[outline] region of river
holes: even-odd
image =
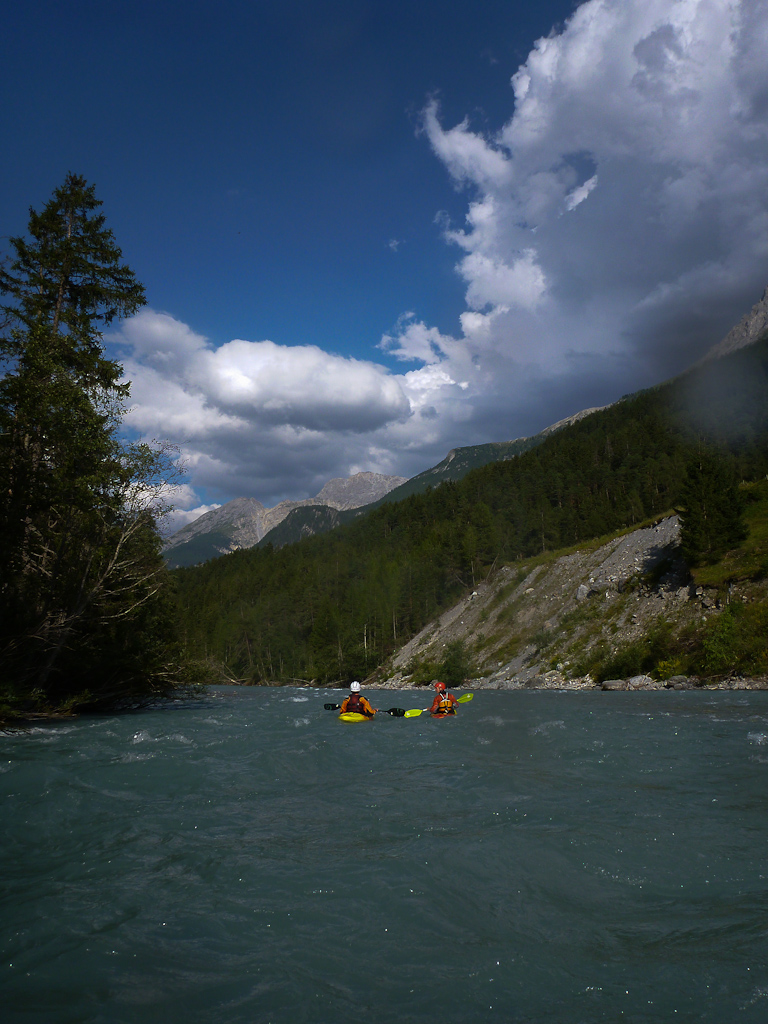
[[[768,692],[478,692],[454,720],[381,716],[364,724],[342,724],[322,703],[339,699],[338,691],[228,687],[166,709],[53,723],[0,736],[1,994],[5,1024],[367,1024],[498,1021],[507,1024],[591,1024],[595,1022],[761,1022],[768,1016]],[[368,691],[376,706],[419,707],[427,695],[413,691]]]

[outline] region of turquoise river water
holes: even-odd
[[[591,1024],[595,1022],[761,1022],[768,1019],[768,692],[478,692],[455,719],[378,717],[370,723],[344,724],[322,706],[339,691],[222,687],[196,702],[119,717],[89,717],[0,736],[0,1017],[8,1024],[282,1024],[496,1021],[537,1024]],[[375,706],[420,707],[425,692],[373,692]]]

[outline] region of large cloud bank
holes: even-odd
[[[528,434],[586,405],[600,404],[681,371],[718,339],[759,296],[768,279],[768,5],[764,0],[590,0],[578,8],[561,33],[540,40],[511,79],[510,118],[495,135],[480,134],[467,122],[445,127],[436,99],[424,110],[423,129],[438,159],[467,197],[466,219],[458,225],[444,221],[445,240],[458,251],[457,271],[465,289],[466,308],[452,337],[406,313],[379,346],[404,364],[404,373],[392,373],[376,360],[343,359],[312,346],[233,341],[215,350],[183,324],[164,314],[146,312],[127,323],[121,340],[131,348],[126,373],[134,381],[132,425],[143,433],[182,438],[193,484],[225,495],[302,496],[329,476],[365,469],[413,474],[454,445]]]
[[[449,129],[441,125],[437,101],[429,103],[423,125],[433,148],[457,184],[471,192],[465,224],[446,228],[446,238],[462,250],[457,269],[467,286],[463,342],[487,369],[493,366],[499,401],[521,405],[513,381],[527,380],[538,403],[548,394],[603,401],[615,385],[628,389],[677,373],[715,342],[758,297],[768,279],[768,7],[762,0],[592,0],[577,9],[562,33],[540,40],[513,77],[514,115],[493,138],[474,133],[466,121]],[[405,336],[396,344],[403,357],[420,355]]]
[[[169,439],[178,444],[191,483],[176,490],[178,507],[192,511],[175,516],[179,526],[213,506],[199,504],[199,490],[226,500],[234,496],[255,496],[269,505],[286,496],[302,497],[316,493],[330,477],[366,470],[394,473],[419,434],[419,445],[440,445],[446,417],[439,414],[434,403],[445,412],[452,393],[462,393],[462,383],[455,382],[444,368],[427,366],[396,375],[377,363],[330,354],[315,346],[279,346],[270,341],[235,340],[215,348],[183,323],[165,313],[145,309],[125,323],[121,332],[111,340],[122,349],[125,378],[131,382],[131,407],[126,418],[127,426],[145,437]],[[420,455],[413,449],[411,456],[418,463]]]

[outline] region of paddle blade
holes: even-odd
[[[386,710],[385,714],[386,713],[394,717],[403,717],[406,715],[406,711],[401,708],[393,708]]]
[[[425,709],[411,709],[404,712],[404,717],[416,717],[421,715]]]
[[[473,693],[468,693],[456,699],[458,703],[464,703],[468,702],[472,700],[474,695]]]
[[[340,710],[340,704],[329,703],[324,703],[324,709],[329,710]]]

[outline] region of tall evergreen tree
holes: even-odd
[[[743,502],[732,469],[722,456],[711,451],[702,450],[688,465],[681,491],[681,550],[688,564],[694,566],[706,561],[715,561],[727,551],[737,546],[747,535],[745,524]]]
[[[0,324],[0,366],[5,373],[0,382],[0,643],[6,704],[23,709],[51,709],[77,701],[98,704],[154,692],[166,686],[173,645],[170,613],[162,590],[164,571],[151,501],[169,461],[147,446],[122,443],[117,432],[130,385],[121,382],[122,366],[104,355],[101,330],[115,319],[131,315],[145,303],[143,288],[126,264],[95,198],[95,187],[70,173],[40,214],[30,209],[29,238],[11,237],[11,264],[0,268]]]

